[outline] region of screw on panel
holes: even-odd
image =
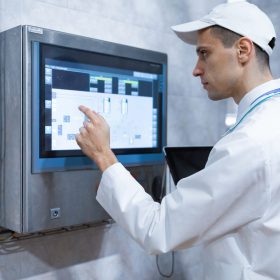
[[[54,208],[50,209],[50,218],[52,219],[56,219],[61,217],[61,213],[60,208]]]

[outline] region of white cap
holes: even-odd
[[[223,27],[241,35],[249,38],[269,55],[271,55],[275,43],[276,35],[274,27],[267,15],[256,6],[245,1],[241,1],[237,2],[233,2],[219,5],[213,9],[210,13],[199,20],[194,21],[174,26],[171,28],[176,32],[177,36],[187,43],[196,45],[197,41],[197,31],[212,26],[217,25]]]

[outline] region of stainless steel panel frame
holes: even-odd
[[[0,226],[19,232],[33,232],[88,223],[98,222],[110,218],[97,202],[95,198],[101,175],[99,171],[93,170],[86,170],[58,172],[32,173],[32,118],[31,61],[31,41],[37,41],[60,45],[87,50],[92,50],[93,39],[42,29],[33,28],[31,33],[29,26],[19,26],[0,34],[0,117],[0,129],[1,133],[0,142]],[[156,166],[134,167],[129,169],[145,188],[149,192],[151,188],[152,181],[155,176],[162,175],[162,165]],[[95,48],[102,50],[104,46],[102,41],[95,40]],[[60,212],[58,218],[54,218],[52,209],[58,208]]]
[[[21,27],[11,29],[7,32],[1,33],[0,42],[0,60],[1,70],[0,74],[1,78],[0,89],[0,103],[1,111],[0,116],[1,130],[0,147],[1,153],[0,172],[0,188],[1,192],[0,217],[1,225],[19,231],[22,229],[22,181],[22,168],[23,164],[22,153],[22,74],[21,70],[22,66],[22,36]]]

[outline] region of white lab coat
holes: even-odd
[[[186,278],[197,280],[249,280],[280,279],[280,97],[276,96],[262,103],[249,113],[233,131],[225,136],[216,144],[211,152],[205,169],[189,177],[180,180],[175,191],[165,196],[160,204],[155,202],[121,164],[117,163],[107,169],[103,174],[97,196],[97,200],[113,218],[119,224],[149,253],[159,253],[184,248],[190,248],[189,252],[191,261],[185,269],[187,273]],[[280,88],[280,80],[275,80],[264,84],[249,92],[241,101],[238,110],[238,120],[242,119],[251,102],[264,93],[276,88]]]

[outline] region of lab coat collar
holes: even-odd
[[[243,115],[253,102],[260,96],[266,92],[270,91],[277,88],[280,88],[280,79],[274,79],[276,80],[272,80],[260,85],[248,92],[241,100],[238,106],[237,121],[237,122],[241,119]]]

